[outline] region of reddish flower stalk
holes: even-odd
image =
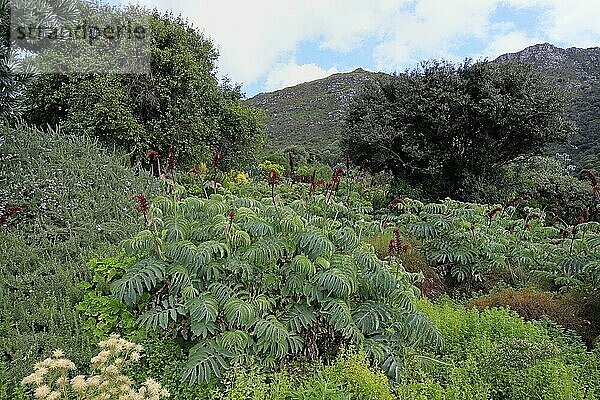
[[[17,205],[13,205],[4,210],[4,211],[0,216],[0,225],[1,225],[7,222],[10,217],[19,212],[21,212],[25,209],[21,206]]]
[[[137,203],[137,207],[136,207],[139,212],[143,214],[147,225],[151,224],[150,223],[150,218],[148,212],[148,204],[147,200],[143,194],[139,194],[135,196],[135,199]]]
[[[364,173],[366,169],[366,165],[368,161],[366,159],[361,162],[358,175],[358,179],[362,179]]]
[[[388,210],[391,211],[399,204],[406,204],[405,200],[404,199],[400,197],[396,197],[390,202],[388,206]]]
[[[170,173],[174,173],[175,169],[175,161],[173,152],[169,152],[167,158],[167,172]]]
[[[596,175],[594,171],[587,169],[583,169],[579,172],[582,174],[586,176],[590,181],[592,186],[598,186],[598,180]]]
[[[148,159],[150,163],[151,167],[151,172],[153,176],[154,174],[154,161],[156,161],[157,165],[157,173],[159,177],[161,175],[160,164],[160,154],[156,151],[151,149],[147,151],[146,156]]]
[[[158,152],[152,149],[147,151],[146,156],[150,161],[153,161],[155,159],[161,158]]]
[[[213,161],[213,169],[214,173],[213,182],[213,189],[216,194],[217,184],[217,175],[219,170],[220,164],[221,159],[223,155],[223,153],[219,151],[217,151],[214,156]]]
[[[276,170],[271,169],[268,174],[267,180],[269,185],[271,186],[271,192],[273,204],[276,205],[275,198],[275,193],[274,191],[275,187],[279,182],[279,177]]]
[[[499,206],[487,213],[487,216],[490,221],[495,215],[497,213],[503,210],[503,208]]]
[[[220,161],[224,153],[217,151],[214,156],[213,161],[213,168],[216,173],[219,169]]]
[[[390,266],[392,263],[392,258],[395,254],[396,256],[397,250],[396,242],[393,238],[392,240],[390,240],[388,248],[389,262]]]
[[[327,194],[326,201],[327,202],[329,202],[333,194],[338,191],[341,178],[341,176],[345,174],[346,171],[344,167],[337,167],[333,173],[331,182],[328,189],[329,189]]]
[[[228,212],[229,220],[226,230],[226,233],[229,234],[236,214],[234,210],[230,210],[229,214]]]

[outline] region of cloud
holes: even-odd
[[[444,7],[438,0],[422,0],[417,2],[413,12],[403,12],[398,19],[398,23],[392,26],[388,35],[389,39],[382,42],[373,49],[373,57],[377,68],[388,71],[400,69],[407,64],[414,64],[425,58],[436,58],[459,59],[463,57],[452,54],[452,49],[461,39],[470,38],[484,38],[491,25],[490,18],[498,2],[494,0],[456,0],[451,3],[451,7]]]
[[[503,54],[517,52],[532,44],[543,42],[543,40],[530,37],[528,34],[520,31],[512,31],[507,33],[501,34],[493,38],[483,53],[484,57],[491,59],[494,59]]]
[[[265,89],[268,91],[272,91],[291,86],[304,82],[320,79],[339,72],[335,67],[326,70],[314,64],[306,64],[298,65],[294,60],[290,60],[287,64],[277,64],[268,75],[265,85]]]
[[[600,38],[600,25],[596,22],[600,11],[600,0],[452,0],[379,0],[375,1],[353,0],[256,0],[250,1],[228,0],[131,0],[152,8],[169,9],[182,14],[214,40],[220,51],[219,64],[220,73],[228,75],[233,81],[258,88],[265,83],[267,89],[278,87],[283,83],[297,83],[301,77],[311,78],[331,70],[328,66],[341,64],[332,61],[360,50],[362,55],[355,65],[386,71],[394,71],[413,66],[423,59],[440,58],[459,60],[466,56],[481,54],[492,57],[506,51],[515,51],[536,43],[548,41],[563,46],[596,46]],[[495,12],[501,8],[522,15],[535,15],[535,26],[524,26],[510,20],[511,12],[507,13],[504,22]],[[299,49],[315,48],[314,59],[306,59]],[[301,55],[304,64],[298,66],[295,62]]]

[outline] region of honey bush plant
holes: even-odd
[[[391,267],[376,257],[372,248],[361,241],[362,232],[357,232],[344,219],[353,216],[342,204],[324,203],[322,198],[308,205],[300,199],[287,205],[227,195],[216,194],[207,199],[191,197],[181,200],[159,196],[148,213],[152,218],[147,228],[124,243],[127,254],[139,258],[112,287],[113,293],[127,305],[143,309],[139,320],[149,331],[156,330],[183,337],[192,347],[183,377],[190,382],[207,382],[235,366],[259,364],[274,371],[292,358],[305,357],[312,359],[333,356],[341,344],[353,343],[362,347],[392,379],[400,379],[405,359],[414,353],[414,347],[423,344],[442,346],[442,338],[427,318],[414,307],[418,292],[413,283],[418,275],[406,273],[400,265]],[[333,219],[328,212],[336,209]]]

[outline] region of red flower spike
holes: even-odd
[[[141,213],[145,214],[146,213],[148,209],[148,205],[147,200],[143,194],[138,194],[135,198],[135,199],[137,203],[137,210]]]
[[[598,184],[598,180],[596,175],[594,172],[594,171],[587,169],[583,169],[579,172],[582,174],[586,176],[590,181],[592,186],[597,186]]]
[[[13,205],[13,206],[7,208],[0,216],[0,225],[5,223],[8,219],[18,212],[21,212],[25,209],[21,206],[17,205]]]
[[[279,182],[279,177],[276,171],[272,169],[271,169],[268,174],[268,181],[269,185],[274,186],[278,184]]]
[[[175,169],[175,161],[173,152],[169,152],[167,158],[167,171],[169,172],[173,172]]]
[[[495,208],[486,215],[489,217],[487,218],[491,220],[494,216],[497,213],[503,210],[503,208],[501,207],[497,207]]]
[[[147,158],[150,160],[152,160],[160,158],[160,154],[156,151],[151,149],[152,150],[148,150],[146,154],[146,158]]]

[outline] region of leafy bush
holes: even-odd
[[[140,338],[139,342],[144,348],[144,356],[140,361],[124,370],[124,373],[138,384],[141,384],[149,378],[156,377],[163,387],[167,389],[171,394],[170,399],[177,400],[192,400],[207,399],[214,385],[210,384],[206,385],[191,385],[181,380],[181,371],[184,369],[187,359],[184,349],[179,342],[173,339],[164,337],[164,335],[151,335],[148,337]]]
[[[598,348],[589,354],[580,340],[542,321],[526,322],[515,313],[504,309],[469,310],[447,299],[443,299],[437,306],[425,301],[419,303],[419,308],[432,319],[446,340],[445,349],[430,354],[439,361],[430,364],[428,358],[412,366],[411,373],[399,388],[399,393],[432,393],[432,398],[473,399],[530,399],[533,392],[542,399],[565,399],[569,398],[594,399],[600,395],[598,381],[600,374]]]
[[[143,309],[140,320],[148,330],[163,330],[194,342],[184,377],[191,382],[206,382],[237,364],[246,365],[258,364],[272,369],[294,356],[303,355],[313,358],[334,354],[342,343],[361,344],[392,378],[398,379],[406,356],[411,348],[423,342],[441,345],[441,338],[428,320],[413,307],[418,292],[412,284],[416,276],[403,271],[401,265],[395,265],[395,271],[375,256],[371,247],[362,245],[360,237],[346,220],[351,214],[343,205],[315,199],[308,209],[303,201],[292,202],[289,206],[279,206],[246,198],[212,194],[211,199],[187,198],[180,201],[159,197],[151,212],[152,220],[147,229],[125,242],[126,254],[140,258],[112,287],[113,292],[123,303]],[[336,216],[328,219],[328,210]]]
[[[529,198],[528,204],[536,208],[545,209],[548,214],[556,215],[570,223],[576,220],[585,208],[589,209],[593,217],[598,218],[595,215],[598,199],[592,189],[592,185],[569,172],[559,160],[548,157],[533,157],[527,160],[512,163],[494,170],[492,175],[483,177],[473,177],[465,186],[461,196],[470,201],[493,204],[498,203],[503,204],[518,196],[525,196]]]
[[[139,161],[150,148],[164,155],[172,151],[182,166],[190,167],[203,160],[202,155],[220,151],[224,154],[223,162],[229,167],[245,164],[254,157],[253,153],[263,140],[261,125],[262,113],[243,104],[240,88],[226,81],[219,83],[216,74],[217,49],[209,38],[183,18],[138,7],[128,6],[120,8],[96,2],[83,2],[81,21],[90,15],[112,15],[117,20],[129,21],[131,12],[146,19],[151,29],[149,48],[151,58],[149,74],[44,74],[27,90],[31,109],[26,113],[27,121],[41,127],[62,125],[65,132],[74,135],[86,134],[98,138],[111,146],[115,144],[128,151]],[[70,60],[51,60],[55,62],[68,64]],[[37,60],[43,66],[45,61],[43,57]]]
[[[125,272],[127,266],[135,263],[135,258],[120,256],[101,260],[93,259],[87,264],[90,273],[92,277],[91,282],[84,281],[79,286],[84,293],[82,301],[78,303],[76,308],[86,319],[83,328],[99,340],[104,338],[113,333],[129,336],[139,331],[135,317],[125,305],[110,295],[110,284],[117,279],[121,278]]]
[[[89,276],[85,264],[89,259],[118,253],[118,242],[137,231],[144,221],[135,211],[134,196],[139,193],[158,194],[158,184],[144,173],[138,173],[123,165],[121,156],[112,153],[85,136],[67,136],[57,131],[42,132],[36,129],[21,125],[14,128],[3,127],[0,133],[3,143],[0,147],[0,215],[13,205],[20,205],[23,210],[12,215],[0,224],[0,269],[3,275],[0,284],[0,362],[7,366],[7,373],[1,378],[8,380],[8,393],[15,392],[15,387],[36,359],[45,356],[59,346],[73,349],[73,360],[79,364],[90,357],[95,339],[83,334],[84,320],[74,307],[81,299],[80,282]]]
[[[351,350],[343,350],[332,364],[327,366],[313,365],[313,372],[304,376],[294,377],[288,372],[282,372],[267,374],[260,372],[258,368],[245,369],[236,367],[227,373],[223,386],[213,389],[210,399],[219,400],[240,400],[245,399],[268,400],[283,400],[287,399],[302,400],[322,399],[341,400],[390,400],[395,398],[386,376],[379,370],[370,366],[365,354]]]
[[[543,209],[523,208],[523,217],[518,216],[519,199],[514,199],[503,206],[491,206],[447,200],[439,203],[425,204],[417,200],[400,199],[395,206],[399,214],[390,218],[390,223],[396,224],[404,236],[415,237],[421,242],[423,251],[431,265],[448,277],[447,282],[452,283],[468,293],[474,290],[489,289],[502,281],[515,285],[522,285],[545,279],[563,290],[573,289],[587,291],[596,289],[600,283],[600,223],[588,221],[589,215],[585,211],[574,225],[568,225],[558,218],[546,224]]]
[[[467,307],[475,307],[480,310],[493,307],[507,307],[516,312],[527,321],[532,320],[538,320],[545,316],[549,318],[553,321],[567,328],[583,333],[587,324],[580,314],[581,311],[571,303],[557,297],[551,293],[545,292],[541,292],[531,289],[523,289],[519,290],[509,289],[502,289],[485,296],[470,300]]]

